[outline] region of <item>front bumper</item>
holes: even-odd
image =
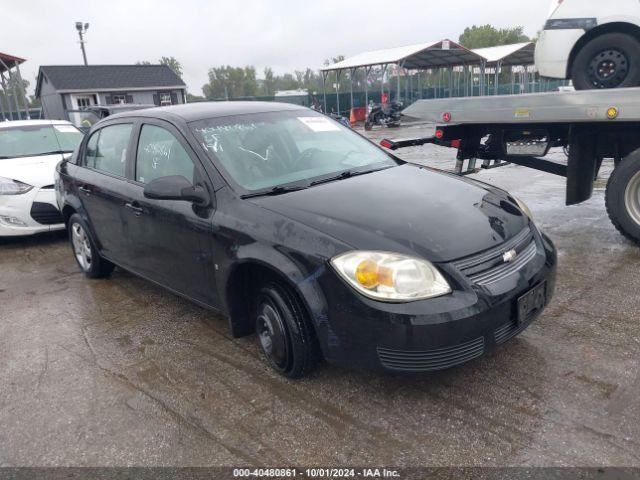
[[[331,363],[369,370],[397,373],[428,373],[446,369],[480,357],[519,334],[534,321],[535,317],[517,323],[517,299],[536,286],[546,282],[546,305],[551,300],[555,287],[556,251],[551,241],[536,231],[537,254],[530,262],[503,283],[490,288],[469,285],[459,274],[442,267],[454,287],[454,292],[446,296],[423,301],[401,304],[390,304],[373,301],[356,294],[331,271],[321,281],[329,307],[328,317],[318,323],[318,334],[325,358]]]
[[[65,227],[58,209],[54,189],[33,189],[23,195],[0,196],[0,236],[19,236],[30,235],[57,230],[63,230]]]
[[[585,30],[581,29],[556,29],[552,30],[544,30],[541,32],[535,48],[535,61],[536,67],[541,76],[551,78],[565,79],[569,77],[569,60],[574,47],[581,37],[585,34]]]

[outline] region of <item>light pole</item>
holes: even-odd
[[[82,54],[83,55],[84,65],[88,65],[86,53],[85,48],[85,44],[84,35],[89,27],[89,23],[78,22],[77,21],[75,25],[79,35]]]

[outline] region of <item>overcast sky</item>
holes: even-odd
[[[325,58],[342,54],[347,56],[368,50],[432,41],[448,38],[455,41],[466,26],[489,23],[499,27],[523,26],[527,35],[535,35],[545,21],[551,0],[411,0],[385,1],[318,0],[314,2],[302,0],[107,0],[0,0],[2,19],[0,51],[28,59],[22,67],[23,77],[31,82],[30,90],[34,89],[38,66],[43,65],[81,64],[82,60],[74,21],[89,22],[87,53],[89,64],[130,64],[140,60],[156,61],[162,56],[174,56],[183,64],[184,79],[192,93],[200,95],[209,67],[227,64],[235,66],[255,65],[261,78],[264,66],[271,66],[278,74],[307,67],[318,68]]]

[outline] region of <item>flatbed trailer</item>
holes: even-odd
[[[404,110],[403,114],[437,125],[435,136],[402,140],[382,140],[381,145],[392,150],[418,145],[433,144],[457,149],[456,173],[463,175],[474,172],[481,168],[494,168],[509,164],[515,164],[566,177],[566,205],[574,205],[588,200],[591,196],[603,159],[614,159],[615,167],[606,187],[606,205],[609,216],[614,225],[623,235],[640,245],[640,88],[598,90],[431,100],[420,100]],[[550,161],[544,158],[553,147],[563,147],[568,157],[566,164]]]

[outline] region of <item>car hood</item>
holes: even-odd
[[[56,166],[63,158],[62,154],[27,157],[23,157],[8,159],[0,159],[0,177],[10,178],[36,187],[42,187],[54,184],[54,175]]]
[[[417,255],[435,262],[445,262],[464,257],[501,244],[521,231],[529,221],[502,190],[470,180],[466,180],[419,166],[407,164],[393,168],[277,196],[255,198],[254,201],[263,207],[311,227],[347,244],[356,249],[381,250]]]

